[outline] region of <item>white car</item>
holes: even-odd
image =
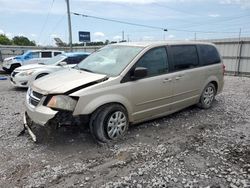
[[[53,50],[30,50],[19,56],[5,58],[3,62],[3,70],[4,70],[9,73],[13,72],[14,69],[23,65],[34,64],[35,64],[46,61],[46,60],[55,56],[63,53],[63,51]]]
[[[73,67],[84,59],[90,54],[86,52],[76,52],[74,53],[66,53],[60,54],[42,63],[36,64],[26,65],[15,69],[11,74],[10,80],[13,86],[26,88],[30,86],[33,81],[46,75],[63,69],[65,68],[69,68]]]

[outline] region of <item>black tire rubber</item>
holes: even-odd
[[[215,84],[209,83],[204,89],[201,95],[199,103],[198,102],[197,106],[203,109],[207,109],[211,107],[215,98],[216,90],[215,86],[213,85]],[[210,104],[208,105],[204,103],[204,94],[206,90],[208,87],[212,87],[213,89],[213,91],[214,95],[212,100]]]
[[[109,105],[105,105],[96,110],[92,115],[89,123],[90,129],[90,131],[92,135],[98,142],[105,143],[112,141],[115,141],[109,137],[107,131],[107,122],[111,115],[116,111],[120,111],[124,113],[126,117],[126,122],[127,120],[125,131],[123,135],[122,136],[124,135],[127,130],[129,125],[129,121],[126,109],[122,106],[118,104],[107,104]],[[117,137],[115,140],[117,140],[121,138],[122,137]]]
[[[21,66],[20,64],[15,64],[11,65],[11,66],[9,70],[9,73],[11,73],[17,68]]]
[[[46,75],[48,75],[48,73],[41,73],[43,74],[38,74],[40,75],[36,76],[35,80],[36,80]]]

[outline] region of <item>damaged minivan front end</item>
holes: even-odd
[[[35,126],[40,126],[46,129],[51,129],[52,127],[56,129],[62,126],[67,125],[78,124],[88,117],[73,116],[74,111],[79,99],[79,96],[74,96],[74,92],[78,91],[102,82],[107,80],[107,76],[98,74],[100,75],[95,74],[71,69],[73,70],[61,71],[56,76],[58,79],[57,84],[53,84],[54,88],[49,85],[42,85],[46,79],[51,79],[46,77],[40,80],[44,81],[37,80],[28,90],[26,96],[26,110],[24,116],[24,127],[28,132],[32,138],[35,143],[37,141],[37,137],[34,131]],[[74,75],[75,79],[73,80],[74,84],[67,84],[64,83],[69,83],[68,79],[65,75],[65,73],[70,71],[71,76]],[[80,80],[80,78],[85,77],[85,79],[81,79],[82,83],[75,84],[78,76]],[[63,89],[66,92],[62,92]],[[67,90],[64,89],[67,88]]]

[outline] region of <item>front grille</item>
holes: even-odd
[[[13,71],[11,75],[12,77],[16,77],[14,76],[19,72]]]
[[[38,105],[43,96],[43,94],[33,91],[30,89],[28,92],[28,98],[29,96],[28,100],[31,105],[35,107]]]
[[[39,99],[41,99],[43,96],[43,94],[41,94],[35,91],[32,91],[33,96]]]
[[[34,99],[35,98],[30,98],[30,104],[34,106],[37,106],[39,103],[40,102]]]

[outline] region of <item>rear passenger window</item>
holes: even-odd
[[[192,68],[198,66],[199,62],[198,57],[196,46],[192,45],[179,45],[177,46],[171,46],[172,55],[173,55],[174,66],[174,70],[177,71]]]
[[[148,72],[148,77],[163,74],[168,72],[168,60],[166,50],[164,47],[159,47],[161,48],[156,48],[149,51],[140,59],[136,65],[136,67],[143,67],[147,68]]]
[[[57,54],[61,54],[61,52],[54,52],[54,56],[59,55]]]
[[[199,45],[199,50],[202,61],[202,64],[205,65],[209,65],[213,64],[220,63],[221,59],[220,61],[220,57],[218,53],[218,52],[214,46],[210,45]]]
[[[41,57],[44,58],[48,58],[52,57],[52,52],[41,52]]]
[[[65,60],[63,60],[67,62],[67,64],[76,64],[80,61],[78,61],[78,57],[69,57]]]

